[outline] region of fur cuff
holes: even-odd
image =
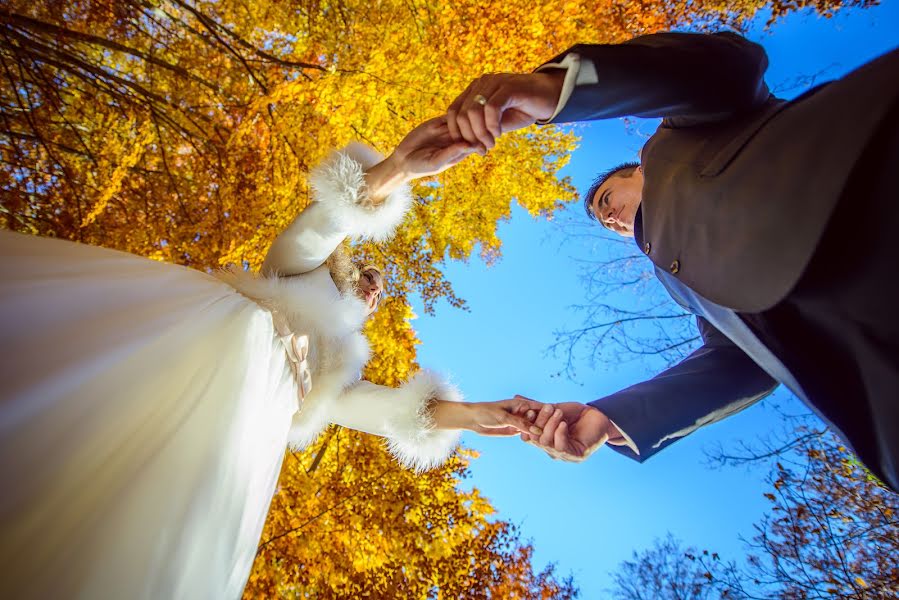
[[[335,152],[311,172],[309,180],[313,191],[313,199],[327,207],[331,217],[341,230],[347,231],[349,235],[383,241],[390,237],[397,225],[401,223],[412,202],[411,190],[408,185],[403,185],[387,197],[382,205],[376,208],[369,206],[364,175],[366,169],[378,163],[383,157],[371,148],[359,143],[352,143],[343,149]]]
[[[408,417],[401,422],[392,422],[391,433],[388,437],[388,449],[403,465],[421,472],[439,466],[450,456],[458,444],[460,436],[459,431],[435,429],[430,410],[431,403],[437,399],[463,402],[462,394],[455,388],[430,371],[420,371],[400,389],[402,401],[410,403],[407,411],[403,411]]]

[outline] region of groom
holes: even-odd
[[[762,47],[730,32],[710,35],[666,33],[639,37],[619,45],[576,45],[530,74],[493,74],[476,79],[448,108],[449,128],[454,137],[491,148],[502,132],[528,125],[632,116],[663,118],[660,126],[641,151],[640,163],[618,166],[598,179],[584,199],[589,216],[619,234],[633,237],[673,299],[695,316],[704,344],[680,363],[653,378],[589,404],[563,403],[532,414],[543,435],[523,437],[561,459],[582,460],[605,442],[640,462],[695,430],[741,410],[785,384],[849,443],[865,465],[895,491],[899,491],[899,243],[899,197],[893,175],[899,170],[899,53],[896,49],[839,80],[817,87],[788,103],[771,95],[763,79],[768,59]]]

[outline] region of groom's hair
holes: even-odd
[[[641,165],[637,162],[625,162],[611,168],[599,174],[586,192],[583,197],[583,202],[585,210],[589,218],[593,220],[597,220],[591,209],[594,196],[600,187],[612,176],[619,173],[626,175],[632,174],[634,170]],[[604,226],[606,225],[600,221]]]

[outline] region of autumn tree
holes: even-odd
[[[791,431],[780,432],[763,441],[745,443],[730,452],[715,449],[711,454],[718,463],[734,466],[769,462],[771,467],[765,496],[771,507],[755,526],[755,535],[744,544],[748,554],[738,560],[725,560],[716,553],[683,547],[669,535],[665,540],[657,540],[652,548],[634,553],[633,560],[623,562],[612,575],[615,585],[611,597],[623,600],[643,598],[716,598],[737,600],[888,599],[899,597],[899,567],[894,557],[899,556],[899,496],[890,491],[865,470],[834,435],[813,426],[808,414],[791,417],[791,423],[805,422]]]
[[[416,123],[440,113],[471,79],[486,71],[526,71],[575,42],[613,42],[660,29],[738,23],[763,6],[762,0],[591,2],[584,0],[499,1],[355,0],[276,2],[272,0],[4,0],[0,10],[0,224],[8,229],[101,245],[209,271],[231,262],[256,269],[272,239],[309,202],[307,171],[331,149],[356,138],[386,152]],[[461,492],[467,457],[419,479],[392,466],[377,440],[334,429],[307,452],[288,455],[247,595],[349,597],[373,589],[381,596],[500,597],[571,597],[573,587],[550,572],[532,573],[528,548],[510,525],[492,519],[490,505],[475,491]],[[507,134],[487,158],[474,157],[436,180],[421,182],[414,190],[419,201],[394,239],[386,245],[358,244],[351,249],[359,258],[383,264],[391,297],[366,329],[376,355],[365,373],[373,381],[394,385],[417,369],[409,295],[419,295],[430,312],[441,298],[464,307],[442,274],[446,260],[497,259],[502,251],[496,224],[509,218],[513,200],[536,216],[548,216],[576,196],[571,184],[557,175],[577,141],[571,132],[545,126]],[[845,4],[839,0],[815,4],[831,9]]]
[[[693,559],[698,552],[694,548],[683,547],[681,542],[669,533],[665,538],[656,539],[650,548],[633,552],[632,559],[621,562],[612,574],[613,587],[608,590],[609,597],[618,600],[707,600],[717,597],[716,591],[710,586],[705,574],[705,569],[695,563]]]
[[[571,580],[556,578],[552,566],[538,574],[531,569],[531,547],[521,543],[517,530],[509,524],[492,519],[493,507],[475,490],[462,492],[457,485],[466,475],[471,453],[466,451],[453,458],[445,468],[418,475],[400,467],[365,435],[335,427],[326,434],[312,453],[291,455],[285,460],[277,493],[261,541],[256,563],[245,593],[248,598],[292,597],[313,590],[316,598],[394,597],[399,598],[575,598],[576,591]]]
[[[871,475],[833,434],[809,425],[803,425],[790,435],[743,453],[718,456],[726,463],[766,460],[773,461],[768,481],[770,488],[764,495],[771,504],[770,510],[755,527],[756,533],[748,545],[749,552],[744,565],[703,556],[696,557],[708,573],[708,580],[728,598],[753,599],[757,598],[790,600],[812,598],[883,599],[899,597],[899,564],[894,558],[899,555],[899,495],[890,491]]]

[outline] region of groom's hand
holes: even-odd
[[[599,410],[591,406],[575,402],[566,402],[553,405],[544,405],[540,411],[528,410],[525,415],[528,420],[544,431],[539,435],[525,433],[521,435],[522,440],[541,448],[553,458],[573,462],[581,462],[610,440],[617,440],[623,437],[615,425]],[[533,402],[529,399],[516,395],[516,399]]]
[[[456,98],[447,110],[447,123],[453,140],[482,144],[488,150],[495,145],[495,139],[505,132],[521,128],[551,117],[556,109],[564,82],[565,70],[550,69],[545,71],[528,74],[514,74],[506,73],[485,75],[472,82],[461,95]]]

